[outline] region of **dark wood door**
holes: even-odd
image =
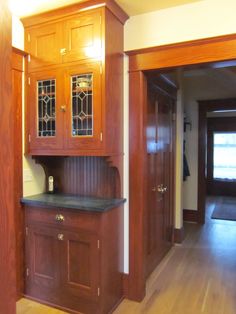
[[[66,109],[66,128],[64,136],[65,138],[65,147],[71,151],[81,155],[82,154],[86,154],[93,151],[101,150],[103,146],[102,129],[102,106],[101,83],[100,63],[93,63],[70,68],[65,73],[65,88],[64,86]]]
[[[172,200],[173,192],[173,167],[172,160],[173,156],[172,147],[172,99],[168,96],[156,91],[156,89],[149,89],[148,93],[147,116],[147,160],[147,221],[146,228],[147,232],[146,251],[147,256],[146,263],[146,277],[151,273],[171,246],[173,226],[173,204]]]
[[[62,96],[63,94],[63,76],[59,70],[47,70],[49,71],[37,72],[29,76],[28,95],[28,113],[27,117],[29,128],[29,135],[28,139],[29,149],[29,153],[40,153],[44,154],[52,150],[62,149],[63,143],[64,121],[64,105]]]
[[[52,302],[58,302],[59,297],[60,279],[60,274],[58,260],[59,262],[59,244],[58,235],[60,235],[60,231],[53,228],[40,225],[32,225],[26,228],[26,289],[25,293],[30,296]]]
[[[25,47],[26,51],[30,53],[30,61],[28,64],[28,68],[30,72],[31,72],[42,67],[54,65],[61,63],[62,59],[61,49],[63,48],[62,35],[62,26],[60,22],[52,23],[45,26],[40,25],[40,26],[30,28],[30,29],[26,30],[25,43]]]
[[[63,231],[63,238],[60,244],[61,253],[60,255],[61,261],[60,265],[61,281],[61,288],[65,299],[69,297],[79,297],[91,299],[97,299],[100,293],[99,283],[100,275],[100,243],[97,236],[90,233],[83,232]]]
[[[96,10],[94,11],[88,11],[84,14],[80,14],[75,17],[70,18],[65,21],[63,25],[63,36],[64,46],[65,50],[63,56],[63,62],[76,62],[84,60],[93,59],[101,60],[102,52],[102,40],[101,35],[102,31],[101,18],[101,10]]]

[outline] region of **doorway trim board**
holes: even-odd
[[[129,114],[130,118],[129,135],[129,163],[130,167],[129,174],[129,193],[130,197],[129,230],[129,274],[127,298],[137,301],[141,301],[145,295],[146,280],[144,275],[145,259],[144,249],[145,239],[145,227],[144,225],[146,212],[145,207],[146,201],[144,188],[146,185],[145,170],[143,166],[145,159],[145,136],[144,132],[146,123],[144,114],[146,105],[147,89],[146,81],[144,71],[149,70],[157,70],[170,69],[178,67],[191,67],[222,62],[233,63],[236,58],[236,35],[226,35],[217,37],[197,40],[174,44],[142,49],[126,52],[129,57],[129,73],[130,71],[129,84],[130,89],[129,98]]]
[[[235,97],[230,99],[220,99],[210,100],[198,101],[199,109],[199,123],[198,128],[199,132],[198,141],[198,216],[198,223],[203,224],[205,223],[205,213],[206,191],[207,184],[206,179],[206,173],[207,163],[206,159],[207,149],[207,112],[211,112],[217,110],[236,109],[236,101]]]

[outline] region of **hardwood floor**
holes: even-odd
[[[209,197],[207,203],[206,224],[202,226],[195,224],[185,224],[186,238],[182,245],[176,245],[162,261],[149,278],[147,285],[147,293],[145,299],[140,303],[124,300],[113,314],[205,314],[236,314],[236,222],[232,221],[212,220],[210,217],[216,203],[220,201],[221,197]],[[65,313],[38,304],[34,302],[23,299],[18,302],[17,309],[17,314],[60,314]]]

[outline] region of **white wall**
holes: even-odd
[[[224,70],[218,69],[220,70],[215,70],[208,75],[203,75],[184,78],[183,88],[184,92],[184,108],[186,115],[192,124],[192,132],[188,128],[185,134],[186,144],[186,154],[190,170],[191,176],[187,178],[183,185],[183,208],[186,209],[197,210],[197,194],[198,188],[197,186],[198,176],[198,105],[197,100],[204,100],[236,97],[236,90],[232,84],[227,83],[223,76]],[[221,76],[220,71],[223,71]],[[222,80],[219,78],[222,77]]]
[[[236,33],[236,25],[235,20],[236,4],[235,0],[204,0],[198,2],[157,11],[150,13],[134,16],[128,20],[125,26],[125,50],[130,50],[166,44],[216,36],[234,33]]]

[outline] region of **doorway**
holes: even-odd
[[[129,90],[130,100],[130,124],[129,128],[130,140],[129,158],[130,162],[129,175],[130,179],[129,183],[130,189],[130,214],[129,261],[128,294],[128,298],[138,301],[142,300],[145,294],[145,284],[146,280],[145,271],[146,258],[145,251],[145,244],[146,236],[145,221],[147,213],[145,188],[146,184],[146,170],[143,166],[146,156],[146,129],[147,117],[145,113],[147,104],[147,81],[144,71],[169,69],[184,66],[192,66],[202,64],[213,64],[216,62],[231,62],[236,56],[236,39],[234,35],[224,36],[214,38],[158,47],[150,48],[129,52],[129,68],[130,74],[129,78],[130,86]],[[182,227],[180,223],[176,225],[178,234],[182,234]],[[179,210],[175,216],[175,221],[178,214],[179,223],[181,221],[181,215]],[[205,177],[205,169],[200,169],[200,176]],[[206,204],[198,203],[198,211]],[[200,192],[205,191],[206,185],[203,185]]]

